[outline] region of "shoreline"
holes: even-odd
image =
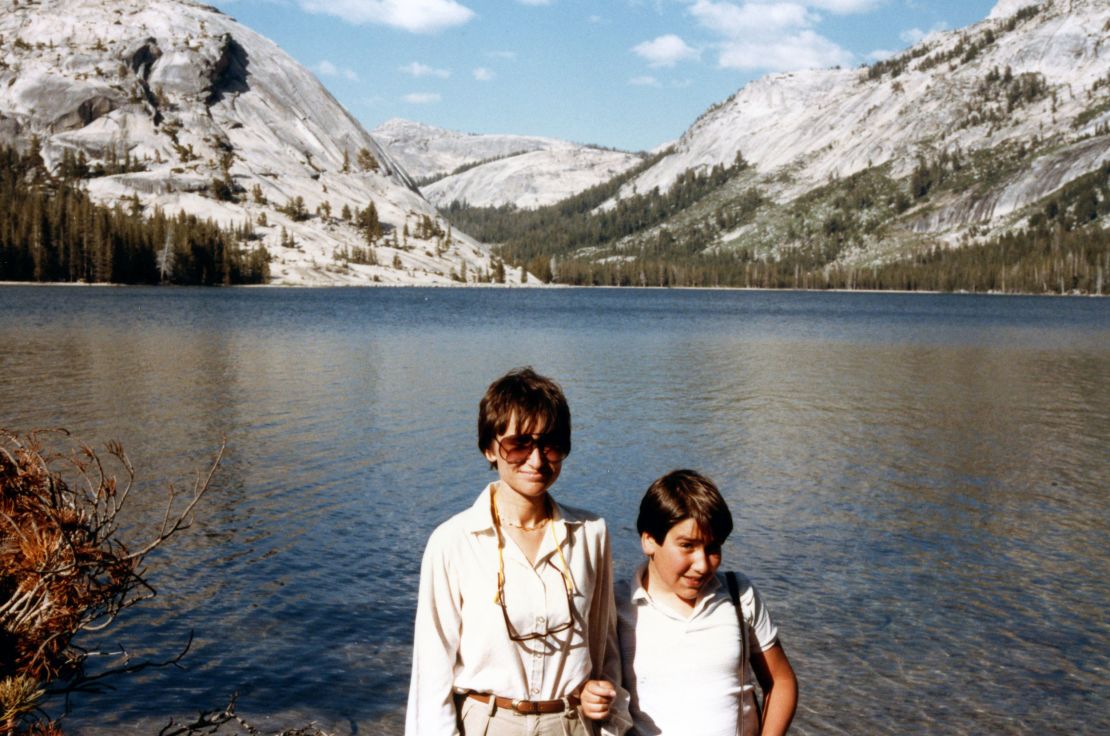
[[[133,284],[106,282],[72,282],[0,281],[0,287],[95,288],[115,288],[216,289],[376,289],[380,288],[469,289],[479,288],[516,290],[523,289],[563,289],[637,291],[711,291],[789,293],[887,294],[1018,297],[1091,298],[1108,298],[1110,294],[1076,292],[1062,293],[1036,292],[969,291],[965,290],[949,291],[889,289],[809,289],[793,287],[778,288],[729,286],[622,286],[604,285],[592,286],[548,283],[524,284],[472,283],[372,283],[358,284],[251,284],[211,285],[147,284]]]

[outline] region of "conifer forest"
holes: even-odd
[[[230,230],[188,214],[171,215],[158,210],[146,217],[137,199],[110,207],[94,203],[80,186],[84,178],[122,172],[130,165],[125,161],[106,169],[101,163],[94,168],[68,152],[55,172],[48,170],[35,144],[25,153],[10,147],[0,147],[0,280],[12,281],[206,285],[265,283],[268,279],[268,254],[263,246],[254,244],[254,235],[249,225]]]

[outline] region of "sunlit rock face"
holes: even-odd
[[[312,75],[275,44],[212,7],[184,0],[5,0],[0,25],[0,141],[26,148],[37,137],[47,164],[54,168],[68,151],[113,173],[88,179],[89,193],[108,204],[136,194],[146,210],[184,211],[231,226],[250,222],[274,258],[270,271],[277,283],[450,283],[462,271],[472,276],[490,268],[489,250],[462,234],[428,235],[419,225],[425,217],[436,220],[435,208],[421,196],[410,177]],[[343,207],[363,209],[372,201],[385,228],[375,265],[349,263],[342,254],[367,245],[362,232],[340,217]],[[292,218],[279,211],[300,196],[309,217]],[[232,197],[213,196],[212,181],[229,181]],[[389,247],[392,232],[398,233],[397,248]]]
[[[462,133],[402,119],[392,119],[370,132],[409,173],[421,183],[421,193],[440,207],[456,201],[480,207],[510,205],[526,209],[552,204],[608,180],[642,162],[643,155],[547,138],[506,134],[476,134]]]
[[[666,190],[684,170],[732,164],[738,151],[755,166],[773,197],[786,202],[827,182],[887,163],[893,176],[906,176],[922,157],[931,158],[945,150],[966,153],[1022,144],[1039,153],[1024,171],[984,184],[988,192],[971,193],[917,226],[935,232],[996,221],[1097,167],[1110,156],[1110,137],[1104,132],[1110,120],[1110,4],[1102,0],[1000,0],[986,20],[963,29],[931,35],[901,56],[906,62],[896,71],[870,75],[868,68],[811,70],[769,76],[748,84],[729,99],[710,109],[676,142],[673,153],[626,185],[621,196],[657,187]],[[1013,94],[1017,84],[992,77],[994,71],[1004,78],[1035,81],[1041,88],[1035,95]],[[983,89],[999,97],[988,100]]]

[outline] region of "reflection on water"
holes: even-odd
[[[490,380],[514,365],[530,364],[562,381],[574,411],[575,447],[555,491],[562,500],[601,512],[611,523],[618,576],[630,574],[640,555],[633,526],[639,496],[654,477],[677,465],[700,468],[718,480],[733,508],[737,526],[724,560],[748,571],[767,597],[803,684],[795,734],[1104,733],[1110,730],[1110,563],[1107,556],[1110,419],[1110,309],[1105,301],[934,296],[606,290],[302,290],[76,289],[0,288],[0,427],[66,426],[91,443],[121,439],[141,474],[134,523],[149,523],[160,510],[167,482],[187,482],[225,436],[230,450],[196,528],[151,561],[159,596],[98,643],[152,656],[171,654],[196,630],[186,670],[151,671],[76,705],[69,727],[86,735],[156,732],[170,716],[185,718],[239,693],[239,710],[266,729],[315,722],[338,733],[399,734],[407,681],[416,578],[424,540],[437,522],[467,505],[490,476],[473,443],[477,400]]]

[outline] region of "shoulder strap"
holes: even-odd
[[[740,598],[739,586],[737,578],[733,570],[726,572],[726,580],[729,591],[730,597],[735,608],[740,630],[741,646],[741,662],[746,662],[749,656],[748,649],[748,623],[742,609]]]
[[[739,591],[738,582],[734,571],[727,571],[725,574],[730,596],[734,607],[740,608]]]
[[[730,596],[736,612],[740,634],[740,670],[742,683],[747,677],[746,671],[749,666],[749,629],[747,620],[743,612],[740,597],[739,585],[736,575],[732,570],[725,573]],[[740,713],[737,724],[737,736],[758,736],[761,730],[760,725],[760,709],[759,702],[753,692],[751,696],[752,702],[752,710],[750,714],[746,713],[742,700]]]
[[[740,619],[742,625],[746,628],[750,625],[743,614],[743,610],[740,598],[739,582],[735,572],[729,571],[725,573],[727,585],[732,603],[736,609],[738,618]]]

